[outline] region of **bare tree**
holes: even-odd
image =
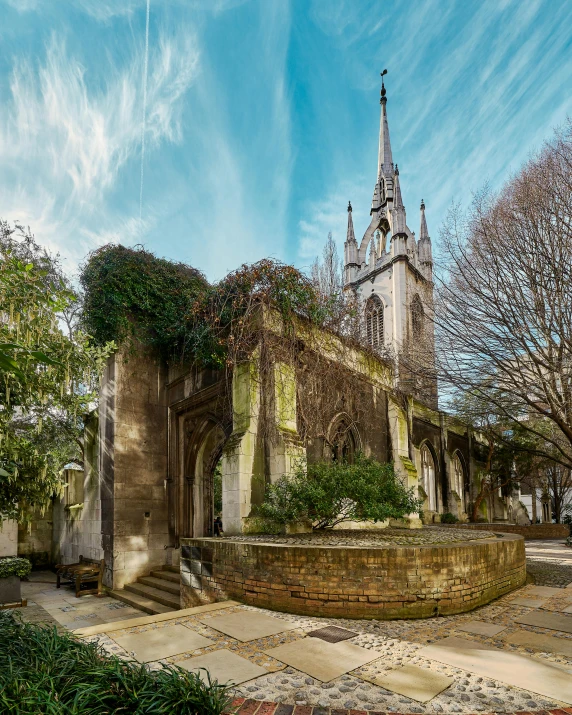
[[[572,122],[559,134],[495,195],[486,190],[477,196],[468,215],[452,209],[442,232],[442,249],[445,259],[437,275],[435,312],[437,363],[441,387],[452,394],[468,393],[480,400],[483,411],[493,410],[502,434],[516,427],[527,430],[534,438],[529,446],[532,453],[549,458],[567,469],[572,468]]]
[[[322,262],[317,257],[311,267],[311,277],[312,281],[321,294],[329,298],[341,297],[343,290],[343,262],[339,256],[336,245],[332,237],[332,233],[329,231],[327,240],[322,253]]]

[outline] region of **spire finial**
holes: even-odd
[[[384,69],[380,74],[382,78],[382,82],[380,103],[387,101],[386,96],[386,89],[385,89],[383,77],[387,74],[387,69]]]
[[[352,212],[352,209],[351,202],[348,202],[348,206],[347,210],[348,212]]]
[[[420,209],[424,211],[425,209],[425,204],[423,199],[421,199],[421,204]]]

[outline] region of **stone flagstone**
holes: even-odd
[[[572,615],[572,603],[571,605],[563,609],[562,610],[563,613],[571,613]]]
[[[536,596],[540,597],[549,598],[558,595],[562,595],[563,589],[554,587],[540,586],[535,586],[526,590],[526,596]]]
[[[474,634],[488,636],[494,636],[503,631],[506,630],[506,626],[501,626],[479,621],[470,621],[457,627],[457,630]]]
[[[413,665],[406,665],[379,675],[360,675],[359,677],[378,686],[422,703],[427,702],[454,683],[454,679],[434,671]]]
[[[516,645],[532,648],[540,651],[547,652],[558,653],[572,658],[572,639],[559,638],[545,634],[541,634],[529,631],[521,630],[516,631],[504,637],[505,642]]]
[[[518,597],[510,600],[510,605],[515,605],[533,608],[541,608],[547,603],[547,599],[530,598],[522,597]]]
[[[198,671],[199,675],[204,682],[208,682],[206,671],[210,674],[211,680],[216,680],[222,684],[229,682],[237,685],[267,674],[264,668],[228,650],[224,649],[208,653],[204,655],[176,662],[176,665],[189,671]]]
[[[332,644],[316,638],[303,638],[263,652],[282,662],[323,682],[327,682],[381,657],[382,654],[344,641]]]
[[[284,620],[250,611],[242,611],[209,618],[201,619],[201,623],[240,641],[245,642],[273,635],[296,628],[297,626]]]
[[[140,662],[147,662],[154,661],[181,653],[192,651],[209,645],[213,645],[214,641],[204,637],[183,625],[178,624],[170,626],[148,630],[140,633],[130,633],[122,635],[113,634],[112,639],[130,654],[134,653],[134,658]]]
[[[516,623],[540,627],[572,634],[572,617],[550,612],[537,612],[535,613],[529,613],[523,616],[514,619]]]
[[[418,656],[432,660],[475,673],[482,677],[489,678],[572,705],[572,679],[566,672],[528,657],[494,648],[484,644],[455,637],[449,637],[418,650]]]

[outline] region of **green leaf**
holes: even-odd
[[[13,358],[6,354],[0,351],[0,372],[10,372],[17,376],[18,378],[23,379],[24,375],[20,369],[17,362]]]
[[[61,365],[62,363],[49,357],[44,353],[40,351],[30,351],[30,355],[32,356],[41,362],[50,365]]]
[[[33,267],[33,263],[28,263],[25,267],[25,271],[28,272],[32,270],[34,266]]]

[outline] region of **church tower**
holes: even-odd
[[[345,290],[354,292],[362,312],[364,335],[373,349],[396,360],[396,381],[399,386],[408,388],[426,402],[435,406],[437,399],[436,380],[430,376],[434,362],[434,333],[432,319],[433,293],[431,240],[429,236],[425,214],[425,203],[421,200],[419,241],[407,225],[406,212],[401,193],[399,169],[393,160],[388,124],[386,91],[383,80],[383,71],[380,101],[381,108],[377,171],[370,212],[371,220],[358,246],[355,236],[351,205],[349,203],[347,237],[344,245],[345,261]],[[417,375],[415,370],[408,370],[416,356],[425,367]]]

